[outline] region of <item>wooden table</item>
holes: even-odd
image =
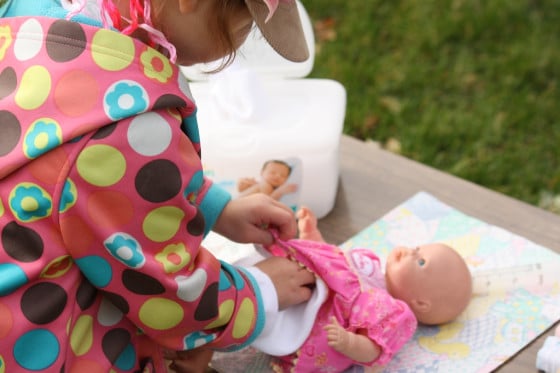
[[[454,207],[467,214],[520,235],[541,245],[560,253],[560,216],[535,207],[408,159],[381,149],[373,143],[363,142],[344,135],[341,140],[340,153],[340,182],[334,208],[327,216],[320,220],[319,226],[326,240],[333,243],[339,244],[345,241],[398,205],[420,191],[426,191],[447,204]],[[536,354],[547,336],[552,334],[553,327],[500,367],[497,371],[521,373],[526,372],[536,373]]]

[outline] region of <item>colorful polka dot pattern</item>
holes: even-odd
[[[248,275],[222,263],[200,247],[201,240],[229,198],[203,177],[195,110],[186,83],[169,60],[151,48],[118,33],[57,19],[23,17],[0,19],[0,372],[80,371],[89,372],[134,372],[141,368],[140,362],[157,350],[156,343],[175,349],[187,349],[211,342],[217,348],[240,348],[258,332],[263,321],[258,310],[261,306]],[[205,198],[209,195],[221,197],[209,202]]]

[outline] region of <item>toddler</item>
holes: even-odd
[[[296,225],[292,210],[265,194],[235,200],[203,176],[196,110],[186,79],[179,72],[177,64],[188,65],[222,59],[227,66],[255,23],[277,52],[294,62],[306,60],[308,53],[295,1],[287,0],[0,0],[0,372],[133,372],[152,369],[162,373],[166,368],[160,345],[170,350],[191,350],[203,345],[224,350],[243,348],[260,334],[270,307],[281,309],[308,300],[313,276],[285,258],[272,258],[250,268],[238,268],[219,261],[200,245],[203,238],[211,229],[234,241],[270,244],[274,240],[268,229],[273,226],[284,240],[296,235]]]

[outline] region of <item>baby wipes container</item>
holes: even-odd
[[[314,35],[309,17],[302,5],[298,3],[311,57],[306,62],[296,63],[284,59],[273,50],[255,27],[242,47],[232,65],[218,73],[210,74],[220,63],[182,67],[182,72],[191,82],[191,89],[198,108],[198,119],[202,148],[202,160],[206,175],[231,193],[234,199],[253,190],[268,193],[276,192],[274,196],[294,209],[302,205],[308,206],[320,219],[333,208],[338,184],[339,168],[338,161],[340,137],[342,133],[346,104],[346,91],[340,83],[327,79],[304,79],[312,69],[314,60]],[[269,174],[263,173],[263,167],[269,161],[280,161],[288,166],[289,178],[278,188],[260,188],[252,185],[266,182]]]

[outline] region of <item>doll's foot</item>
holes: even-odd
[[[306,207],[302,207],[297,211],[296,216],[298,220],[298,224],[299,238],[302,239],[323,242],[323,238],[317,226],[317,218],[310,209]]]

